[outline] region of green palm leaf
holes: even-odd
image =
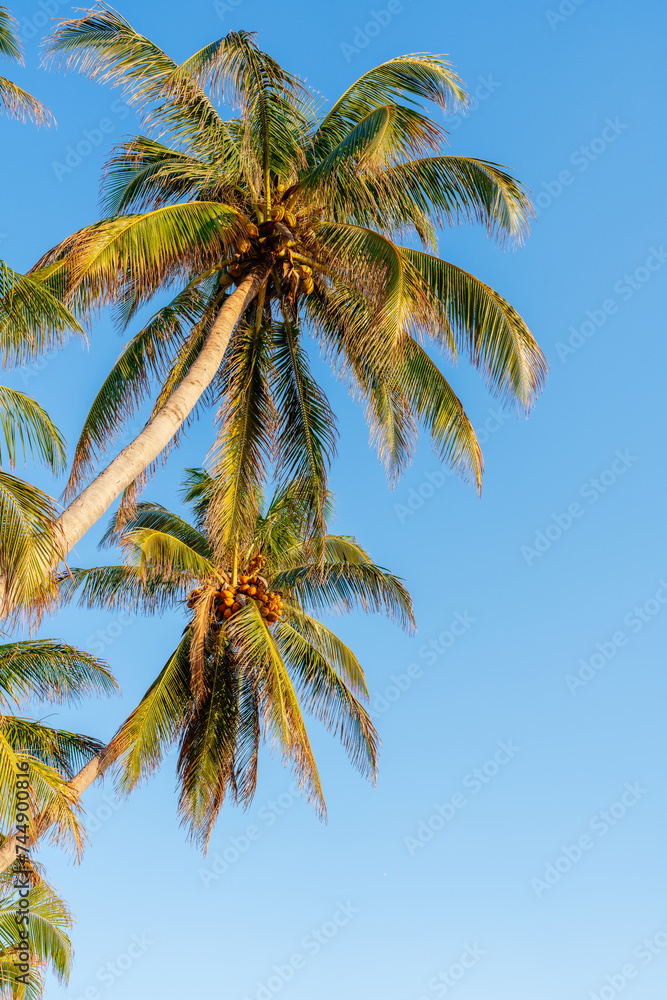
[[[418,53],[395,58],[370,70],[348,88],[322,120],[315,139],[317,150],[337,144],[346,133],[376,108],[385,104],[391,104],[402,98],[410,100],[416,97],[433,102],[445,111],[451,111],[468,99],[458,77],[447,62],[441,57]]]
[[[276,467],[279,477],[287,482],[298,480],[307,485],[313,507],[320,510],[326,494],[327,473],[336,451],[336,420],[326,396],[312,376],[307,356],[299,341],[298,334],[287,320],[282,324],[277,325],[274,334],[274,363],[272,388],[277,412],[277,456]]]
[[[366,612],[384,613],[407,629],[413,629],[414,623],[410,599],[403,583],[386,570],[373,564],[355,564],[326,562],[323,568],[308,565],[287,570],[276,575],[275,586],[286,594],[287,598],[315,612],[334,613],[352,612],[356,607]]]
[[[197,269],[209,271],[227,257],[230,247],[246,230],[246,225],[236,210],[225,204],[213,202],[196,202],[165,206],[146,213],[115,217],[84,228],[43,256],[36,266],[36,270],[57,264],[53,272],[61,290],[74,301],[85,303],[87,308],[131,297],[143,302],[163,287],[172,283],[176,276],[186,277]]]
[[[393,373],[415,417],[425,425],[441,461],[451,467],[460,469],[465,476],[471,474],[480,492],[483,467],[482,453],[476,435],[460,401],[438,368],[415,339],[408,338],[403,346],[400,359]]]
[[[193,702],[190,687],[190,672],[189,657],[191,636],[188,630],[176,649],[137,707],[119,729],[114,739],[118,749],[118,781],[120,789],[125,792],[131,791],[143,779],[154,772],[161,762],[167,749],[176,741],[191,710]]]
[[[458,349],[464,351],[472,363],[486,374],[490,388],[510,405],[515,404],[529,410],[543,384],[547,368],[545,359],[529,329],[514,308],[495,291],[467,272],[445,261],[417,251],[405,249],[403,253],[422,278],[424,291],[433,310],[439,310],[442,326],[436,333],[448,348],[453,336]]]
[[[66,451],[64,439],[47,413],[35,400],[23,393],[0,385],[0,433],[4,438],[7,451],[6,461],[13,469],[20,452],[25,460],[28,452],[44,461],[55,472],[61,471],[65,465]],[[0,445],[0,464],[3,460],[2,450]]]
[[[55,293],[48,273],[18,274],[0,260],[0,357],[5,367],[24,365],[47,350],[62,346],[71,333],[84,337],[83,331],[76,318],[62,303]]]
[[[118,688],[109,670],[103,662],[86,652],[56,640],[32,639],[0,644],[0,705],[6,706],[11,702],[23,702],[31,698],[61,702],[69,702],[94,694],[111,694]]]
[[[376,778],[379,747],[379,738],[366,710],[350,691],[326,657],[300,633],[298,629],[285,622],[276,628],[276,640],[290,671],[294,674],[304,707],[324,724],[325,728],[338,737],[354,765],[367,777]]]
[[[57,515],[53,500],[39,489],[7,473],[0,471],[0,519],[2,543],[0,547],[0,569],[5,583],[3,615],[22,606],[37,594],[44,583],[45,569],[58,561],[60,553],[53,527]]]
[[[211,462],[215,484],[208,515],[209,535],[217,553],[227,552],[234,539],[245,537],[259,510],[257,486],[265,478],[275,419],[267,372],[270,338],[265,328],[239,329],[231,345],[222,379],[225,404],[221,412],[220,445]]]

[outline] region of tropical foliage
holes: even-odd
[[[70,702],[92,694],[109,694],[116,686],[107,668],[90,654],[53,640],[31,640],[0,645],[0,829],[16,832],[17,819],[23,847],[44,833],[55,844],[70,846],[79,857],[86,840],[80,816],[80,804],[69,783],[77,771],[102,748],[95,739],[59,729],[11,713],[31,699]],[[37,1000],[43,993],[45,973],[50,970],[63,985],[68,981],[71,959],[71,945],[67,932],[73,920],[66,905],[44,878],[39,867],[27,856],[14,861],[16,854],[12,847],[12,860],[0,873],[0,999],[5,1000]],[[26,788],[16,779],[23,777]]]
[[[52,115],[44,105],[31,95],[5,77],[0,76],[0,108],[4,108],[10,116],[24,120],[28,117],[38,124],[51,123]],[[0,4],[0,56],[21,63],[22,59],[21,49],[17,31],[17,22],[6,6]]]
[[[230,562],[219,562],[206,523],[215,484],[202,470],[189,470],[184,499],[195,506],[194,525],[155,503],[141,503],[122,528],[113,523],[102,544],[120,546],[125,556],[122,565],[73,570],[60,581],[65,600],[77,594],[82,605],[149,613],[175,613],[186,603],[190,613],[175,649],[140,703],[113,740],[122,790],[129,791],[157,769],[169,748],[178,745],[179,811],[193,838],[205,845],[225,798],[247,805],[255,793],[261,741],[265,739],[292,768],[306,797],[321,814],[326,807],[302,711],[310,713],[339,738],[360,773],[375,778],[379,740],[364,705],[367,690],[363,672],[353,652],[313,614],[360,610],[386,613],[408,630],[413,624],[411,601],[400,579],[375,564],[353,537],[325,534],[314,547],[303,532],[310,514],[299,484],[289,484],[266,502],[258,500],[258,514],[245,524]]]
[[[398,57],[364,74],[328,110],[244,32],[232,32],[178,64],[113,10],[101,7],[58,26],[48,47],[54,61],[121,88],[145,123],[146,132],[118,144],[106,169],[103,194],[108,217],[80,230],[43,256],[34,273],[48,275],[69,303],[85,312],[112,303],[127,324],[144,304],[171,288],[176,295],[132,338],[96,396],[75,451],[69,486],[70,496],[88,479],[121,427],[155,389],[153,416],[146,427],[61,519],[68,546],[74,543],[126,486],[131,500],[161,453],[165,455],[200,404],[215,404],[220,426],[215,477],[220,486],[215,524],[232,539],[242,485],[274,468],[284,484],[295,476],[310,479],[315,509],[321,505],[336,438],[332,410],[311,369],[303,333],[312,335],[336,371],[364,403],[374,442],[393,477],[410,461],[419,424],[426,428],[440,457],[479,484],[483,463],[475,433],[459,399],[425,347],[429,343],[452,362],[461,354],[484,374],[491,390],[509,404],[528,410],[545,377],[545,360],[524,321],[502,296],[465,270],[435,255],[437,226],[478,221],[502,244],[522,239],[531,208],[525,191],[504,168],[485,160],[444,154],[445,133],[423,111],[424,100],[448,112],[466,99],[461,83],[445,59],[427,54]],[[226,102],[240,109],[237,118],[225,119],[218,107]]]
[[[9,473],[19,459],[25,459],[28,452],[45,463],[54,473],[64,470],[66,457],[62,436],[42,407],[24,393],[0,385],[0,573],[3,579],[0,612],[22,603],[35,591],[43,577],[43,567],[53,562],[54,547],[53,528],[56,512],[52,499],[42,491]],[[0,356],[4,368],[24,364],[49,348],[62,344],[64,337],[73,331],[82,333],[78,323],[53,292],[47,281],[18,274],[0,260]],[[39,124],[50,121],[50,112],[37,100],[7,79],[0,77],[0,107],[14,117],[31,118]],[[0,5],[0,56],[22,61],[15,20],[6,7]]]
[[[62,472],[66,463],[65,441],[48,414],[34,399],[22,392],[0,385],[0,569],[4,582],[0,611],[21,605],[39,588],[44,576],[44,568],[52,564],[58,549],[54,528],[57,513],[54,501],[43,491],[12,474],[17,462],[32,457],[42,461],[54,473]],[[0,261],[0,357],[5,368],[22,365],[52,347],[60,346],[71,333],[82,334],[81,328],[72,314],[64,307],[45,280],[19,274]]]
[[[71,846],[79,855],[85,841],[85,833],[79,817],[79,803],[67,784],[86,761],[101,749],[101,744],[94,739],[47,726],[12,713],[32,699],[57,703],[76,701],[91,694],[110,694],[115,688],[115,683],[106,666],[90,654],[54,640],[26,640],[0,645],[0,802],[0,830],[13,829],[18,809],[16,774],[27,767],[29,771],[29,809],[25,835],[32,836],[37,833],[48,816],[51,842]]]
[[[66,904],[43,877],[38,866],[24,860],[0,874],[0,999],[5,1000],[37,1000],[43,995],[45,975],[49,970],[63,986],[68,984],[73,949],[67,932],[72,927],[72,917]],[[29,920],[17,920],[17,913],[22,900],[28,905]],[[27,883],[29,887],[27,893],[18,887]],[[27,933],[27,950],[25,940],[22,933]]]

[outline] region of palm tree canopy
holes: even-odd
[[[102,5],[79,19],[62,21],[51,38],[48,51],[55,62],[122,89],[145,123],[146,132],[117,145],[106,170],[103,194],[108,216],[69,237],[43,257],[33,273],[47,274],[70,303],[85,311],[112,302],[128,324],[140,306],[170,288],[174,296],[129,342],[97,395],[77,444],[69,486],[70,495],[89,477],[121,426],[158,384],[154,414],[187,375],[234,284],[257,274],[259,291],[240,317],[216,377],[200,400],[219,407],[217,525],[232,541],[244,477],[255,480],[274,467],[283,483],[308,476],[320,503],[336,441],[334,418],[325,394],[313,377],[302,337],[307,331],[365,404],[374,441],[392,476],[409,463],[419,424],[426,428],[440,457],[479,485],[483,463],[475,433],[459,399],[424,346],[429,342],[452,362],[462,354],[485,376],[491,390],[509,404],[528,410],[545,380],[546,361],[525,323],[504,297],[469,273],[435,255],[437,226],[479,222],[501,243],[522,240],[530,213],[528,195],[506,169],[487,160],[443,154],[445,134],[424,112],[424,100],[447,112],[466,99],[462,84],[445,59],[425,54],[401,56],[365,73],[326,111],[295,76],[258,48],[251,33],[234,31],[178,64],[113,10]],[[223,118],[223,103],[239,108],[237,118]]]
[[[409,630],[413,625],[411,601],[402,581],[375,563],[353,537],[326,534],[317,541],[305,529],[311,513],[299,482],[280,489],[268,503],[259,497],[254,521],[246,524],[230,563],[218,563],[209,527],[209,507],[215,492],[213,480],[201,470],[189,470],[184,499],[195,507],[194,525],[156,503],[141,503],[120,528],[115,521],[101,544],[121,546],[123,564],[71,571],[59,581],[65,600],[78,596],[81,605],[155,613],[173,612],[187,604],[188,620],[176,648],[142,700],[114,738],[122,788],[127,792],[159,766],[168,748],[178,743],[179,810],[194,839],[205,845],[225,797],[246,806],[254,795],[262,738],[291,765],[307,798],[324,814],[324,799],[302,712],[303,708],[339,737],[356,768],[372,779],[377,767],[378,737],[364,705],[368,695],[363,671],[352,651],[312,613],[344,613],[355,609],[384,613]]]
[[[0,106],[12,117],[22,120],[31,119],[37,124],[49,124],[54,120],[51,112],[38,100],[5,77],[0,76]],[[0,57],[8,58],[19,63],[23,62],[20,44],[17,31],[17,22],[6,6],[0,4]]]

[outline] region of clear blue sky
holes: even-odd
[[[366,667],[384,750],[375,791],[355,776],[333,739],[315,734],[331,820],[324,826],[289,793],[290,778],[273,759],[265,759],[256,802],[248,813],[225,810],[205,862],[186,844],[176,818],[172,768],[113,811],[96,789],[85,799],[96,828],[80,868],[50,849],[41,856],[76,912],[76,964],[67,996],[125,1000],[206,995],[243,998],[416,1000],[453,994],[461,1000],[523,1000],[627,996],[653,1000],[667,985],[665,649],[667,603],[664,513],[666,213],[664,195],[665,5],[573,0],[447,3],[430,0],[386,4],[189,0],[117,0],[120,11],[179,60],[234,27],[258,30],[261,45],[330,99],[369,66],[406,51],[446,52],[480,101],[465,119],[452,122],[451,149],[509,164],[538,197],[541,210],[525,248],[501,253],[475,228],[443,233],[440,251],[499,289],[525,316],[550,359],[549,383],[530,420],[508,419],[465,365],[450,374],[486,442],[484,498],[440,471],[426,443],[393,495],[368,447],[364,422],[340,386],[327,382],[340,418],[343,445],[334,473],[340,530],[357,534],[378,560],[406,578],[415,600],[420,634],[408,638],[381,620],[358,617],[337,624]],[[38,29],[26,42],[27,68],[12,75],[53,107],[59,128],[44,132],[2,120],[1,256],[23,269],[56,240],[96,217],[98,177],[108,143],[133,128],[114,92],[79,77],[43,73],[38,67]],[[106,739],[137,700],[172,648],[183,624],[178,618],[120,623],[104,613],[67,610],[45,632],[104,652],[122,685],[124,697],[71,710],[45,709],[51,719]],[[12,377],[47,405],[72,444],[95,391],[121,346],[106,317],[92,331],[88,352],[73,344],[32,375]],[[211,421],[202,422],[148,493],[170,504],[181,466],[200,462],[210,442]],[[64,173],[65,156],[106,118],[112,123],[104,143]],[[49,3],[26,1],[16,8],[28,36]],[[351,51],[373,8],[383,25],[358,52]],[[80,563],[95,560],[93,537],[79,548]],[[49,0],[66,17],[72,7]]]

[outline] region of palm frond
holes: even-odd
[[[315,138],[316,151],[325,150],[341,141],[345,134],[372,111],[385,104],[392,104],[403,98],[413,102],[415,98],[431,101],[445,111],[451,111],[467,100],[466,95],[459,78],[444,58],[422,53],[416,53],[395,58],[371,69],[348,88],[322,120]]]
[[[206,849],[212,829],[227,795],[237,802],[239,789],[236,782],[237,754],[237,741],[239,734],[239,688],[244,682],[233,651],[226,645],[210,655],[208,674],[208,689],[204,697],[199,700],[190,718],[179,749],[178,770],[180,788],[179,797],[179,814],[192,839],[200,844]],[[253,787],[253,781],[245,783]]]
[[[4,580],[4,615],[13,608],[17,610],[31,601],[44,584],[50,568],[59,561],[60,553],[58,536],[54,526],[57,515],[53,499],[34,486],[8,473],[0,471],[0,572]]]
[[[32,639],[0,644],[0,704],[6,706],[13,702],[24,702],[31,698],[59,702],[71,702],[93,694],[108,695],[117,690],[117,685],[108,667],[100,660],[85,651],[55,640],[48,639]]]
[[[64,467],[66,459],[66,447],[63,437],[47,413],[34,399],[19,391],[0,385],[0,433],[4,438],[7,452],[6,461],[12,469],[21,453],[26,460],[28,451],[33,457],[41,458],[55,472],[61,471]],[[0,464],[3,460],[2,449],[0,445]]]
[[[379,738],[366,710],[358,699],[354,696],[336,670],[319,649],[312,645],[293,625],[283,622],[276,629],[276,640],[290,671],[295,677],[304,707],[325,725],[328,731],[338,737],[353,763],[365,777],[376,778],[379,747]]]
[[[15,17],[11,13],[6,6],[0,4],[0,55],[18,62],[22,62],[22,55],[18,33],[18,23]]]
[[[237,179],[227,174],[226,164],[218,161],[206,162],[185,152],[173,148],[157,140],[142,136],[136,136],[116,146],[112,157],[107,164],[103,188],[103,204],[107,212],[112,215],[135,211],[141,211],[176,201],[182,201],[192,198],[207,200],[225,200],[230,188],[223,181]]]
[[[123,792],[128,792],[158,768],[166,751],[177,739],[182,730],[193,703],[190,687],[190,648],[191,636],[188,630],[155,681],[150,687],[137,707],[119,729],[114,739],[119,748],[118,765],[118,785]]]
[[[0,76],[0,105],[10,117],[23,121],[30,120],[39,125],[49,125],[55,122],[53,115],[45,105],[26,91],[5,77]]]
[[[181,584],[208,576],[213,571],[213,565],[210,559],[201,555],[187,543],[168,532],[142,527],[123,532],[123,543],[133,548],[139,559],[138,568],[143,578],[158,576],[168,579],[176,578]]]
[[[187,88],[182,87],[182,76],[176,63],[151,41],[134,30],[128,22],[107,5],[101,4],[82,18],[64,20],[57,25],[46,44],[47,60],[66,70],[77,69],[92,79],[122,87],[129,103],[135,104],[149,126],[170,130],[175,140],[205,152],[229,150],[232,142],[228,130],[207,96],[190,76]]]
[[[393,373],[388,374],[388,379],[395,378],[415,416],[425,425],[430,434],[435,449],[441,461],[449,466],[459,470],[463,476],[473,478],[480,492],[483,467],[482,453],[472,425],[466,414],[462,404],[438,368],[418,343],[413,338],[406,338]]]
[[[247,232],[247,224],[234,208],[215,202],[195,202],[165,206],[146,213],[120,216],[98,222],[79,231],[45,254],[36,265],[35,270],[49,267],[63,295],[89,309],[122,299],[133,298],[139,303],[146,301],[159,290],[178,280],[189,280],[193,271],[211,271],[225,259],[231,246]]]
[[[520,184],[501,166],[484,160],[458,156],[434,156],[396,164],[373,176],[354,177],[348,185],[338,185],[333,195],[336,211],[341,220],[351,215],[359,224],[383,228],[390,224],[397,228],[413,226],[421,237],[430,223],[453,226],[463,222],[484,224],[489,235],[502,245],[509,241],[521,243],[526,234],[532,209],[529,196]]]
[[[543,384],[547,369],[545,358],[527,326],[515,309],[501,296],[474,276],[450,263],[417,251],[404,249],[403,253],[422,279],[424,292],[433,308],[440,311],[441,329],[432,332],[449,348],[452,335],[458,349],[465,352],[473,365],[485,373],[491,390],[508,403],[529,410]]]
[[[217,445],[210,464],[215,485],[210,499],[207,519],[208,531],[217,559],[221,561],[235,538],[243,539],[254,522],[258,512],[257,484],[264,480],[267,470],[267,459],[270,454],[274,422],[274,412],[267,371],[271,337],[265,327],[241,327],[236,333],[229,347],[221,379],[223,399]]]
[[[71,780],[74,776],[88,761],[102,750],[104,745],[99,741],[83,735],[49,727],[30,719],[25,719],[14,716],[3,716],[0,727],[4,736],[17,754],[23,758],[34,758],[63,773],[67,780]]]
[[[0,260],[0,359],[5,367],[24,365],[47,350],[62,346],[70,334],[76,334],[85,339],[83,331],[76,318],[63,304],[51,286],[50,275],[46,273],[20,274],[14,271],[4,262]]]
[[[323,817],[326,811],[319,775],[295,690],[275,639],[264,622],[255,603],[251,601],[228,621],[230,640],[235,644],[242,667],[246,664],[256,673],[257,692],[263,724],[273,745],[281,754],[285,762],[292,766],[296,781],[308,800]]]
[[[56,580],[59,599],[62,603],[69,603],[78,596],[79,607],[97,607],[116,612],[126,612],[130,614],[158,614],[175,609],[184,598],[189,587],[189,580],[173,577],[167,580],[160,574],[144,574],[138,566],[108,566],[84,569],[71,567]]]
[[[294,600],[297,604],[317,612],[337,614],[348,613],[357,608],[365,612],[383,613],[409,631],[415,628],[411,600],[403,582],[388,571],[374,564],[326,562],[321,570],[318,566],[307,565],[290,569],[276,575],[274,586],[285,594],[287,601]]]
[[[285,322],[276,326],[274,332],[273,377],[272,390],[277,412],[276,431],[277,456],[276,461],[276,473],[282,483],[298,481],[309,492],[313,511],[321,511],[325,499],[328,471],[336,451],[336,420],[328,400],[312,375],[306,353],[301,345],[298,330],[294,329],[286,317]]]

